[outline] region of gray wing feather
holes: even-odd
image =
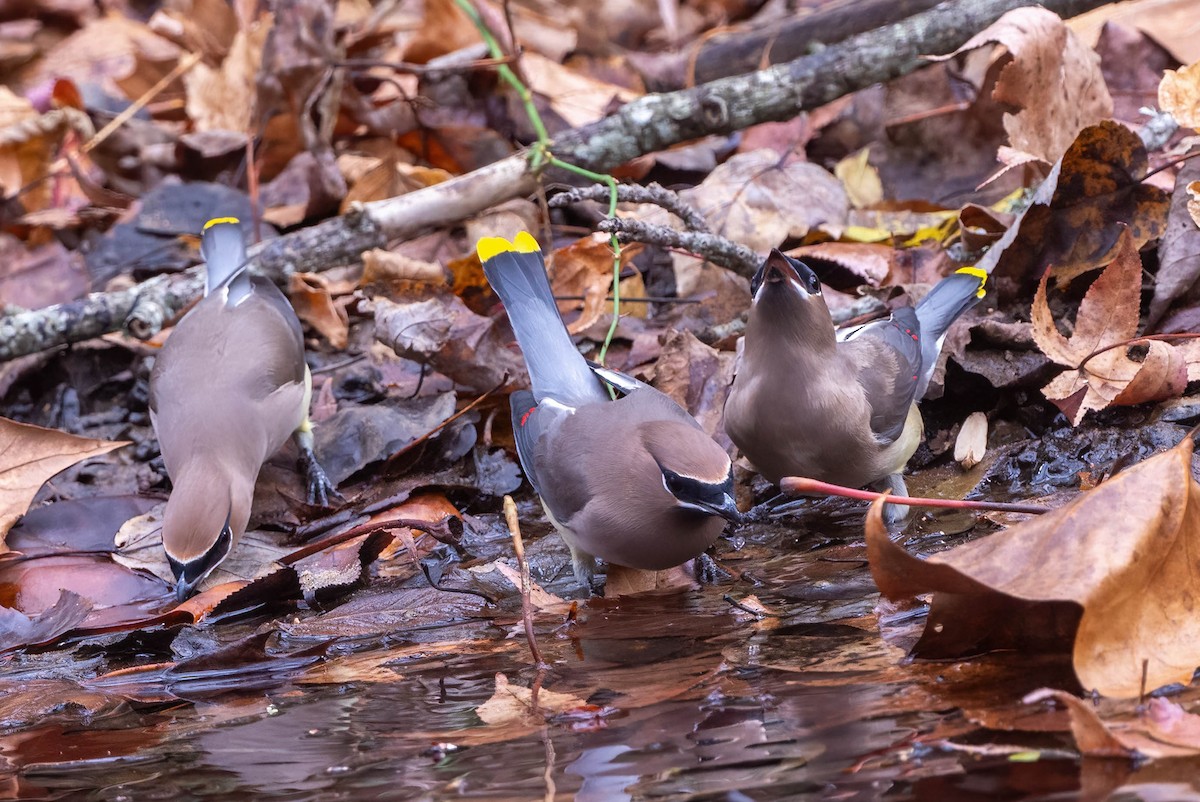
[[[982,281],[978,276],[967,273],[956,273],[947,277],[934,286],[916,306],[915,313],[920,325],[922,358],[916,398],[923,397],[937,362],[948,328],[962,314],[979,302]]]
[[[907,307],[895,311],[890,318],[871,322],[855,329],[839,345],[850,353],[858,367],[858,378],[865,391],[871,410],[870,428],[880,440],[887,443],[894,442],[903,432],[909,409],[916,396],[922,360],[919,323],[913,308]]]

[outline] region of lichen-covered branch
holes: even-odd
[[[708,232],[709,228],[706,220],[696,209],[684,201],[679,194],[656,183],[645,185],[624,184],[617,187],[617,202],[649,204],[657,205],[680,219],[689,231]],[[570,189],[556,195],[549,200],[550,207],[560,207],[583,200],[589,200],[608,203],[610,195],[610,188],[602,184]]]
[[[636,241],[671,248],[678,248],[697,255],[748,278],[752,277],[757,270],[761,260],[752,250],[721,236],[705,232],[684,231],[627,218],[606,218],[598,223],[597,228],[606,233],[615,233],[622,242]]]

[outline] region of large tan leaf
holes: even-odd
[[[5,536],[19,517],[23,515],[44,482],[77,462],[106,453],[129,443],[129,441],[110,442],[79,437],[57,430],[16,422],[6,418],[0,418],[0,551]]]
[[[1058,15],[1045,9],[1031,6],[1010,11],[945,59],[993,42],[1003,45],[1012,56],[1012,61],[1003,67],[992,95],[997,100],[1020,110],[1004,114],[1004,126],[1013,148],[1053,164],[1063,155],[1081,129],[1111,116],[1113,104],[1100,69],[1100,57],[1077,38]]]
[[[636,98],[639,94],[625,88],[591,78],[533,52],[527,52],[522,55],[521,70],[531,89],[546,97],[552,109],[573,127],[581,127],[604,117],[614,103],[626,103]]]
[[[255,109],[257,92],[256,79],[262,60],[263,48],[274,21],[270,14],[264,14],[246,29],[238,31],[226,57],[216,68],[202,62],[186,74],[183,78],[187,96],[186,111],[198,131],[219,130],[249,132]]]
[[[930,592],[934,594],[925,631],[912,652],[919,657],[953,657],[991,649],[1072,650],[1074,670],[1083,687],[1111,697],[1130,698],[1168,683],[1189,682],[1200,661],[1200,617],[1194,613],[1200,586],[1194,555],[1200,552],[1200,486],[1191,475],[1191,438],[1122,472],[1066,506],[998,533],[921,561],[889,539],[878,501],[867,516],[867,549],[873,577],[886,598],[899,599]]]
[[[700,185],[680,194],[702,213],[713,230],[758,252],[764,252],[790,238],[803,238],[810,230],[823,225],[838,231],[845,225],[849,209],[849,200],[841,183],[834,175],[814,164],[798,161],[787,161],[771,150],[765,149],[736,155],[712,171]]]

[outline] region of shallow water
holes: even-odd
[[[861,540],[861,507],[833,507],[815,511],[799,522],[760,524],[743,532],[744,545],[722,544],[717,559],[743,576],[721,584],[583,603],[573,623],[560,613],[538,614],[538,640],[550,668],[538,673],[525,646],[512,593],[495,608],[474,597],[429,590],[420,576],[401,584],[379,579],[327,612],[300,610],[280,621],[262,616],[152,635],[134,644],[111,641],[11,659],[4,679],[6,728],[0,738],[4,798],[113,800],[243,798],[299,800],[392,799],[760,800],[783,799],[867,800],[1098,799],[1138,778],[1131,767],[1100,766],[1073,758],[1069,736],[981,730],[961,712],[1018,708],[1021,694],[1046,682],[1070,682],[1060,661],[1034,664],[1020,658],[982,658],[966,663],[905,665],[902,650],[881,640]],[[480,707],[497,695],[498,673],[511,684],[571,698],[560,713],[509,711],[485,721]],[[533,539],[533,563],[553,591],[569,591],[553,538]],[[945,737],[964,744],[1016,743],[1043,750],[1035,762],[946,750]],[[410,629],[380,625],[380,611],[412,613]],[[893,630],[921,625],[921,610],[889,617]],[[943,541],[934,522],[925,524],[919,548],[937,548]],[[751,594],[773,614],[754,615]],[[389,603],[420,607],[409,611],[385,610]]]

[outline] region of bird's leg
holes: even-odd
[[[893,496],[909,497],[907,487],[903,477],[900,473],[894,473],[874,483],[873,487],[880,492],[890,491]],[[883,513],[883,517],[886,524],[891,525],[903,523],[908,517],[911,507],[902,505],[886,504]]]
[[[314,441],[311,423],[307,416],[293,435],[300,452],[298,466],[304,475],[306,486],[306,501],[311,505],[328,506],[331,498],[343,500],[343,498],[332,483],[318,462],[314,450]]]
[[[596,591],[595,584],[595,570],[596,562],[594,557],[568,542],[569,551],[570,549],[573,572],[576,579],[587,591],[591,595],[595,595]]]

